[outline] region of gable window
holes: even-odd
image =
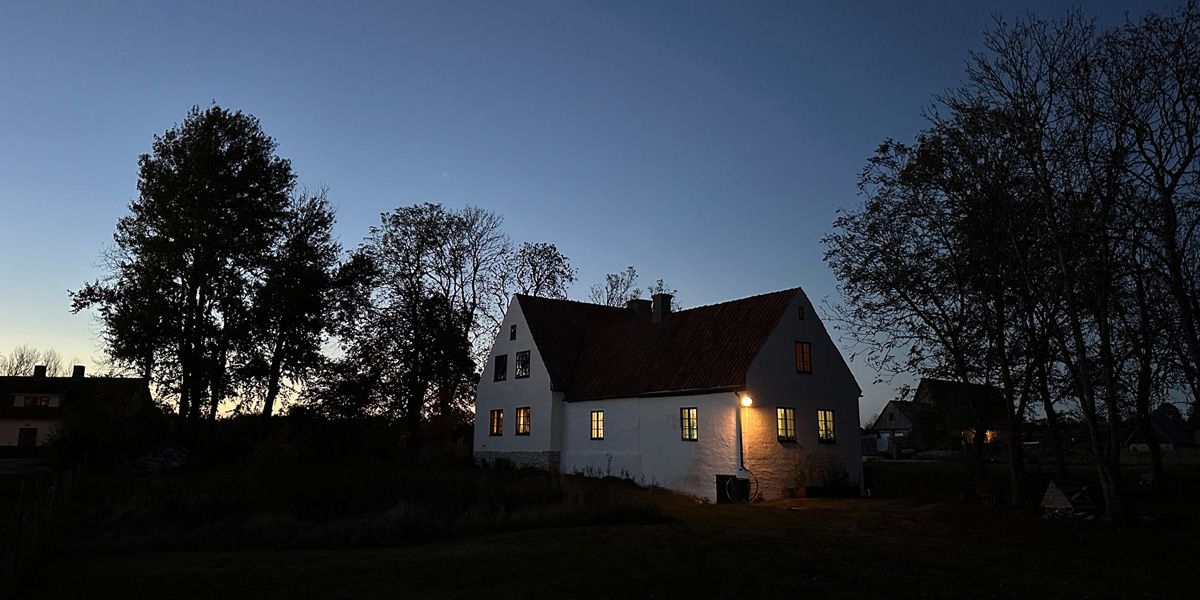
[[[499,436],[503,434],[503,409],[497,409],[490,412],[490,422],[489,435],[495,436]]]
[[[502,355],[495,356],[494,381],[503,381],[506,379],[507,365],[507,354]]]
[[[822,443],[835,443],[834,424],[834,420],[833,411],[829,410],[818,410],[818,441]]]
[[[805,307],[802,305],[798,307],[798,319],[800,320],[804,320],[805,316]]]
[[[510,335],[509,340],[516,340],[517,326],[516,324],[510,326]]]
[[[590,431],[592,440],[604,440],[604,411],[591,411],[591,426]]]
[[[528,378],[530,375],[530,351],[527,350],[516,353],[516,363],[515,378]]]
[[[792,442],[796,441],[795,419],[795,409],[788,407],[777,407],[777,426],[778,440],[782,442]]]
[[[530,407],[520,407],[516,409],[517,420],[516,427],[516,435],[529,435],[531,428],[530,418],[531,416],[531,411]]]
[[[796,351],[796,371],[799,373],[811,373],[811,344],[808,342],[801,342],[797,341],[795,345]]]
[[[698,441],[697,412],[698,408],[680,408],[681,428],[681,439],[685,441]]]

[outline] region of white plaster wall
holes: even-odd
[[[643,398],[627,398],[564,403],[563,419],[562,472],[575,472],[598,476],[613,476],[629,478],[643,485],[655,485],[690,494],[707,501],[715,501],[715,475],[737,475],[736,422],[737,396],[731,392],[699,395]],[[697,408],[698,441],[681,440],[680,408]],[[604,410],[605,431],[604,440],[590,440],[591,412]]]
[[[20,428],[37,428],[37,446],[48,444],[54,430],[59,426],[60,421],[56,420],[38,419],[23,420],[15,419],[1,419],[0,424],[0,446],[18,446]]]
[[[761,495],[768,499],[782,497],[786,490],[805,484],[798,478],[809,463],[833,460],[842,465],[852,481],[862,482],[862,461],[858,406],[860,391],[847,365],[822,324],[813,305],[802,291],[798,292],[753,362],[747,376],[746,392],[754,399],[753,407],[743,409],[745,445],[745,464],[758,481]],[[795,407],[796,442],[779,442],[777,436],[776,407]],[[817,410],[834,410],[835,443],[818,443]],[[795,366],[795,345],[797,341],[810,342],[812,373],[797,373]],[[804,320],[799,319],[798,308],[804,305]]]
[[[561,393],[552,393],[550,378],[523,316],[518,301],[514,298],[511,302],[477,389],[475,405],[475,431],[473,448],[477,452],[535,452],[558,451],[560,444],[560,434],[556,431],[556,423],[561,417]],[[531,427],[529,435],[516,435],[516,408],[530,406]],[[530,350],[530,377],[519,379],[515,377],[517,352]],[[504,413],[503,436],[490,436],[490,410],[502,409]],[[505,381],[493,381],[495,356],[507,353],[507,375]],[[514,323],[517,327],[517,340],[509,340],[510,328]]]

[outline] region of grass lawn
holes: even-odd
[[[521,598],[715,598],[755,597],[1018,598],[1180,598],[1195,597],[1196,492],[1194,480],[1166,489],[1148,505],[1163,507],[1156,521],[1118,527],[1095,521],[1053,521],[953,498],[950,491],[941,500],[908,497],[914,481],[929,480],[932,488],[954,485],[958,465],[942,463],[877,463],[876,485],[882,497],[863,499],[801,499],[740,505],[699,505],[666,493],[646,493],[666,517],[658,522],[522,529],[398,547],[367,549],[198,551],[139,551],[56,555],[25,594],[34,598],[447,598],[487,596]]]

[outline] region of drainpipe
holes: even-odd
[[[738,467],[738,478],[747,478],[750,472],[745,468],[744,455],[743,422],[742,411],[748,411],[748,407],[753,403],[751,397],[743,392],[737,395],[736,426],[737,457]]]

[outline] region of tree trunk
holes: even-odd
[[[282,363],[283,347],[282,336],[278,336],[274,345],[273,352],[269,369],[267,392],[262,411],[262,429],[264,440],[269,433],[270,424],[275,402],[280,390],[280,385],[282,374]]]
[[[1068,472],[1057,413],[1053,405],[1053,399],[1049,386],[1049,381],[1047,373],[1047,367],[1044,363],[1040,363],[1038,368],[1039,390],[1047,422],[1047,432],[1052,450],[1054,454],[1056,477],[1060,480],[1068,476]]]

